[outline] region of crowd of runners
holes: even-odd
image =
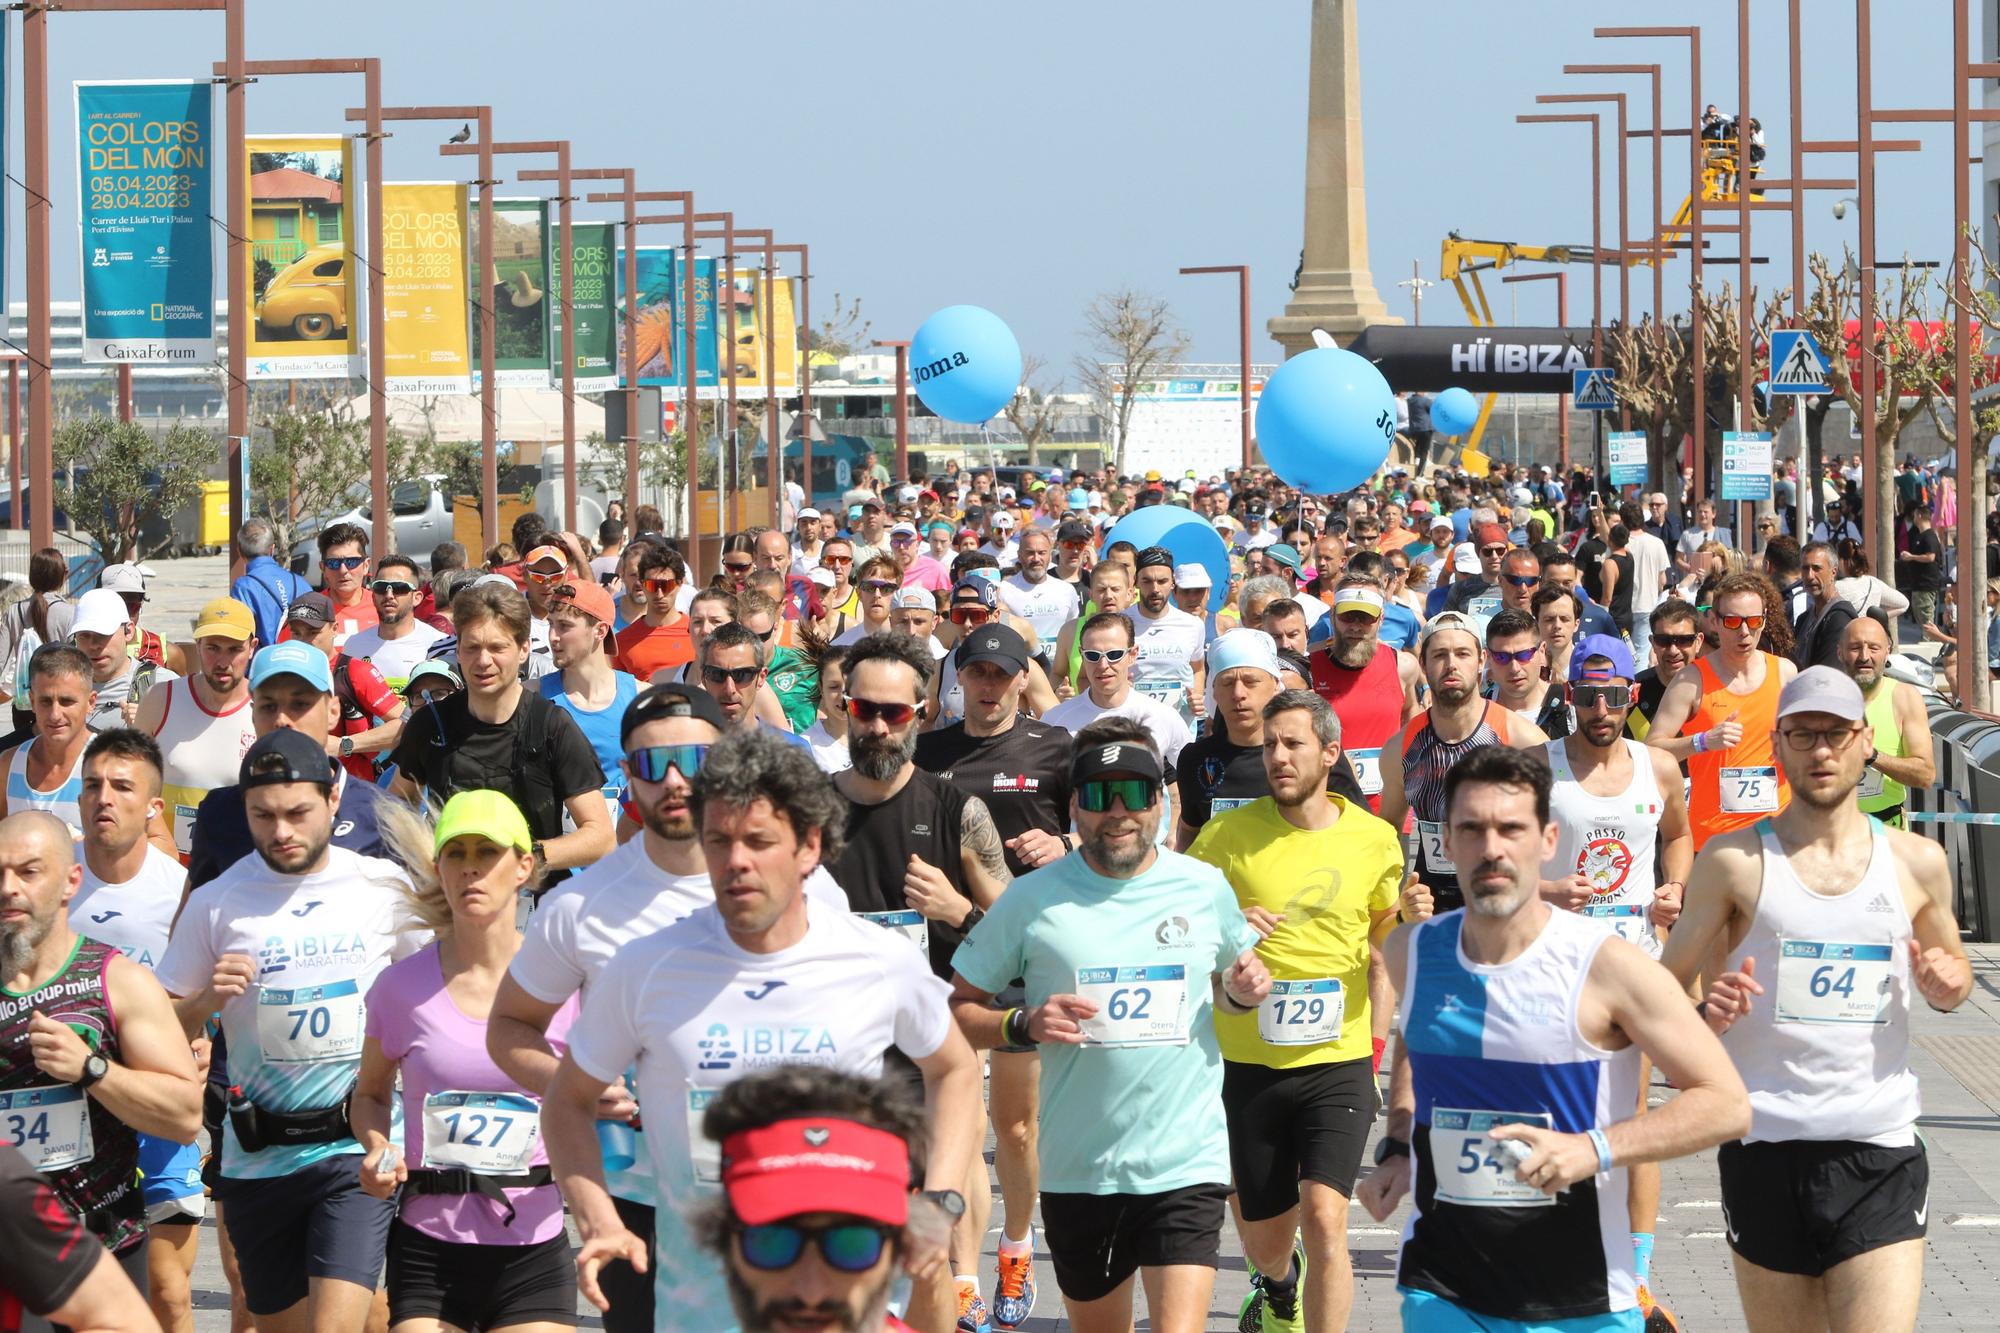
[[[0,1327],[192,1330],[196,1250],[218,1246],[238,1333],[571,1329],[586,1301],[612,1330],[1011,1330],[1060,1309],[1077,1333],[1206,1329],[1225,1227],[1252,1267],[1243,1331],[1344,1329],[1354,1305],[1349,1202],[1382,1220],[1409,1201],[1395,1276],[1407,1330],[1671,1330],[1674,1274],[1651,1266],[1663,1162],[1714,1147],[1745,1326],[1878,1333],[1915,1326],[1930,1183],[1909,1052],[1911,1007],[1955,1008],[1973,988],[1939,846],[1900,828],[1905,794],[1936,782],[1923,698],[1888,669],[1899,638],[1885,606],[1849,600],[1827,541],[1714,560],[1714,509],[1522,471],[1415,479],[1397,468],[1347,496],[1299,496],[1266,473],[892,477],[874,464],[825,512],[790,496],[785,526],[729,536],[704,579],[648,508],[576,535],[524,515],[503,547],[382,556],[349,524],[319,535],[320,589],[284,569],[260,520],[236,534],[237,578],[180,636],[142,629],[144,574],[120,565],[72,600],[58,552],[36,555],[32,593],[0,626],[15,714],[0,826]],[[1219,533],[1228,566],[1115,539],[1118,520],[1154,505],[1178,506]]]

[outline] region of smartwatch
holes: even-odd
[[[946,1189],[921,1191],[921,1196],[938,1206],[954,1224],[966,1214],[967,1206],[964,1196],[957,1190]]]
[[[351,757],[354,752],[354,744],[352,736],[342,736],[338,744],[339,757],[343,759]]]
[[[94,1052],[86,1058],[81,1076],[74,1082],[77,1088],[87,1090],[108,1075],[110,1063],[103,1054]]]
[[[970,909],[958,928],[961,933],[969,933],[986,915],[985,910],[975,904]]]
[[[1377,1143],[1374,1153],[1374,1163],[1381,1166],[1390,1157],[1410,1155],[1411,1147],[1409,1141],[1384,1135]]]

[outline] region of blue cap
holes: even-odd
[[[282,674],[296,675],[323,693],[332,693],[333,685],[328,658],[322,650],[306,643],[288,641],[261,648],[253,658],[249,674],[249,683],[254,690],[271,677]]]
[[[1573,682],[1584,678],[1586,661],[1598,658],[1606,659],[1612,664],[1609,674],[1629,680],[1636,680],[1635,664],[1629,648],[1621,637],[1602,634],[1588,635],[1574,646],[1570,659],[1569,680]]]
[[[1070,490],[1067,497],[1067,507],[1072,510],[1088,509],[1089,499],[1088,492],[1079,486]]]

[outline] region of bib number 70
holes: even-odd
[[[316,1006],[309,1008],[286,1010],[286,1016],[292,1020],[290,1039],[296,1041],[303,1035],[316,1039],[325,1039],[331,1031],[332,1017],[330,1009],[325,1006]]]

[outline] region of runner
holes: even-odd
[[[1576,647],[1565,697],[1579,721],[1576,732],[1548,743],[1545,753],[1552,772],[1551,819],[1558,831],[1557,847],[1542,865],[1543,897],[1556,906],[1600,920],[1655,959],[1660,955],[1662,934],[1679,915],[1694,852],[1677,766],[1663,753],[1623,736],[1636,673],[1623,639],[1593,634]],[[1640,1310],[1651,1321],[1656,1307],[1648,1285],[1661,1188],[1657,1163],[1633,1164],[1628,1174],[1628,1206]],[[1650,1066],[1641,1058],[1637,1115],[1646,1114]],[[1661,1314],[1657,1327],[1676,1328],[1671,1314]]]
[[[1310,653],[1311,686],[1339,715],[1342,737],[1338,752],[1347,756],[1371,811],[1379,811],[1382,790],[1381,749],[1418,711],[1422,676],[1415,657],[1379,642],[1386,602],[1380,582],[1372,576],[1351,571],[1337,578],[1334,597],[1335,639],[1324,649]]]
[[[686,564],[678,552],[660,543],[648,542],[634,559],[638,590],[643,593],[643,615],[617,631],[614,643],[614,666],[644,682],[660,671],[681,667],[692,661],[691,618],[678,608],[677,599],[686,577]]]
[[[1791,662],[1757,648],[1766,621],[1766,581],[1754,574],[1735,573],[1724,576],[1712,591],[1709,631],[1717,636],[1718,646],[1681,670],[1668,685],[1645,741],[1688,766],[1690,787],[1689,806],[1697,852],[1714,836],[1748,826],[1782,809],[1789,798],[1789,781],[1773,750],[1777,705],[1781,688],[1798,674]]]
[[[1133,605],[1135,597],[1132,574],[1121,562],[1105,559],[1092,566],[1088,576],[1089,596],[1077,618],[1065,625],[1058,637],[1054,655],[1056,688],[1059,697],[1067,699],[1086,687],[1082,668],[1080,634],[1083,623],[1090,617],[1101,612],[1123,612]]]
[[[1348,1207],[1375,1103],[1374,1072],[1383,1044],[1374,1038],[1369,986],[1376,947],[1394,925],[1404,857],[1397,831],[1344,797],[1327,794],[1327,777],[1342,748],[1343,719],[1310,690],[1279,693],[1264,706],[1264,764],[1271,795],[1209,820],[1187,854],[1220,868],[1262,942],[1256,947],[1274,980],[1255,1017],[1218,1013],[1215,1025],[1224,1062],[1223,1094],[1243,1247],[1253,1270],[1252,1289],[1239,1313],[1239,1327],[1268,1330],[1345,1329],[1354,1297],[1347,1238]]]
[[[1018,550],[1019,570],[1001,582],[998,599],[1008,611],[1030,623],[1045,654],[1052,652],[1064,625],[1078,616],[1080,607],[1075,586],[1051,574],[1054,539],[1048,528],[1031,527],[1020,536]]]
[[[426,659],[429,649],[446,635],[416,617],[416,609],[423,582],[416,562],[406,555],[383,555],[368,586],[377,618],[376,623],[357,631],[341,646],[350,658],[368,660],[392,690],[401,691],[416,664]]]
[[[1891,636],[1881,620],[1872,614],[1856,617],[1844,630],[1839,649],[1841,667],[1864,693],[1873,749],[1864,768],[1857,793],[1859,808],[1890,827],[1903,827],[1903,809],[1909,791],[1928,789],[1938,780],[1928,716],[1921,694],[1913,685],[1888,677],[1883,670],[1892,649]]]
[[[618,735],[623,714],[641,687],[633,676],[615,668],[608,652],[613,606],[609,592],[596,584],[582,581],[559,589],[550,611],[550,646],[556,669],[538,681],[540,695],[568,713],[596,755],[604,780],[601,788],[608,808],[617,809],[624,787],[618,761],[622,758]]]
[[[1486,522],[1470,533],[1471,552],[1478,564],[1469,577],[1451,585],[1440,609],[1469,615],[1478,622],[1499,611],[1502,561],[1509,551],[1508,533],[1496,522]],[[1464,562],[1461,558],[1459,565],[1462,573]]]
[[[611,1258],[644,1259],[645,1243],[624,1227],[607,1194],[595,1124],[602,1095],[633,1068],[663,1206],[657,1212],[656,1316],[662,1327],[709,1320],[726,1300],[719,1277],[690,1251],[683,1210],[721,1181],[722,1154],[695,1118],[715,1092],[742,1074],[792,1056],[873,1078],[893,1045],[922,1070],[932,1143],[925,1183],[953,1217],[966,1208],[959,1191],[974,1156],[979,1067],[944,1005],[944,988],[905,940],[810,899],[802,886],[825,850],[838,851],[840,799],[806,753],[767,735],[729,736],[707,751],[689,797],[716,894],[715,904],[620,950],[588,990],[569,1046],[544,1097],[543,1127],[554,1168],[584,1241],[577,1259],[580,1289],[602,1310],[607,1304],[596,1273]]]
[[[11,1132],[9,1140],[45,1178],[56,1196],[110,1252],[142,1292],[146,1284],[146,1208],[139,1180],[139,1136],[147,1133],[176,1144],[193,1144],[199,1130],[201,1081],[168,999],[151,974],[108,944],[76,935],[67,910],[82,881],[69,829],[46,811],[25,810],[0,820],[0,1109]]]
[[[1446,852],[1469,869],[1467,910],[1397,927],[1383,950],[1400,1002],[1390,1113],[1373,1171],[1357,1192],[1372,1217],[1385,1220],[1414,1181],[1414,1208],[1404,1230],[1397,1274],[1405,1329],[1637,1329],[1640,1319],[1623,1167],[1694,1153],[1739,1131],[1750,1119],[1742,1083],[1671,977],[1600,923],[1553,910],[1536,891],[1540,866],[1556,848],[1548,767],[1539,754],[1490,745],[1466,756],[1445,778]],[[1679,1091],[1674,1099],[1642,1118],[1623,1118],[1640,1096],[1640,1056],[1653,1058]]]
[[[1080,732],[1067,783],[1081,850],[1012,884],[956,955],[952,1006],[961,1027],[979,1049],[1030,1043],[1048,1064],[1041,1119],[1063,1130],[1040,1141],[1041,1203],[1046,1238],[1071,1326],[1084,1333],[1132,1327],[1135,1274],[1147,1287],[1151,1328],[1179,1333],[1205,1326],[1229,1180],[1228,1139],[1221,1098],[1222,1070],[1210,1005],[1241,1013],[1255,1009],[1272,987],[1251,930],[1220,872],[1157,845],[1162,769],[1144,727],[1128,719],[1107,716]],[[995,1008],[995,998],[1017,975],[1027,980],[1021,1004]]]
[[[79,835],[83,823],[79,805],[83,754],[92,735],[86,726],[93,707],[90,658],[68,644],[50,644],[36,650],[28,663],[28,693],[35,719],[35,735],[6,751],[6,782],[0,793],[0,815],[33,809],[47,811]]]
[[[90,671],[89,684],[95,696],[87,721],[92,732],[132,725],[140,702],[155,681],[174,679],[177,674],[152,662],[139,662],[127,654],[134,630],[126,604],[116,592],[100,588],[85,593],[77,602],[70,640],[87,658]]]
[[[1417,714],[1383,750],[1381,817],[1399,830],[1414,815],[1418,835],[1411,875],[1403,887],[1402,918],[1416,922],[1465,905],[1458,874],[1445,833],[1448,775],[1471,752],[1490,747],[1525,749],[1546,744],[1548,737],[1537,727],[1477,693],[1482,653],[1472,618],[1464,614],[1444,612],[1430,618],[1419,641],[1419,659],[1432,697],[1431,707]]]
[[[286,639],[320,649],[328,659],[339,712],[329,750],[355,778],[367,783],[374,780],[374,756],[395,747],[403,731],[400,720],[405,704],[375,668],[365,660],[352,657],[338,646],[337,613],[333,602],[323,593],[312,593],[295,601],[287,611]]]
[[[1487,656],[1485,673],[1494,701],[1527,721],[1536,721],[1548,707],[1562,708],[1562,689],[1544,677],[1541,640],[1530,613],[1509,607],[1494,615],[1485,626]]]
[[[1750,1089],[1749,1130],[1718,1153],[1722,1203],[1747,1325],[1754,1332],[1811,1329],[1892,1333],[1916,1327],[1931,1186],[1927,1151],[1915,1125],[1921,1112],[1919,1079],[1910,1068],[1910,1010],[1915,997],[1944,1012],[1962,1004],[1975,985],[1950,905],[1953,889],[1944,853],[1929,839],[1883,827],[1857,809],[1856,793],[1873,740],[1860,687],[1832,668],[1814,667],[1784,685],[1775,709],[1775,752],[1794,799],[1774,817],[1713,837],[1698,857],[1684,911],[1669,940],[1663,962],[1683,984],[1692,982],[1718,948],[1727,958],[1702,1007]]]
[[[175,845],[184,859],[190,850],[196,811],[209,791],[233,784],[243,754],[254,739],[247,672],[255,651],[254,619],[248,607],[229,598],[210,601],[194,622],[196,673],[148,692],[139,705],[135,727],[158,741],[164,768],[164,818],[169,819]]]
[[[354,523],[336,523],[321,531],[316,540],[320,560],[321,586],[333,609],[329,619],[334,631],[334,648],[342,647],[348,637],[376,622],[376,610],[367,590],[369,571],[369,535],[368,530]]]
[[[1133,621],[1138,655],[1132,674],[1133,686],[1144,694],[1180,711],[1185,721],[1201,716],[1205,679],[1204,649],[1206,632],[1202,621],[1172,605],[1174,559],[1165,547],[1151,546],[1138,553],[1137,602],[1123,613]]]
[[[486,1051],[486,1028],[495,993],[521,943],[515,907],[536,872],[530,831],[517,806],[497,791],[466,791],[446,802],[432,837],[423,821],[397,806],[388,826],[415,884],[409,909],[438,936],[421,950],[383,970],[367,992],[365,1034],[351,1108],[353,1135],[365,1151],[353,1164],[363,1191],[397,1208],[386,1247],[391,1327],[548,1330],[576,1325],[576,1291],[561,1203],[539,1138],[539,1098],[501,1073]],[[551,1041],[562,1041],[576,1015],[573,999],[551,1021]]]
[[[386,966],[422,945],[405,914],[408,885],[397,865],[330,845],[336,817],[335,772],[322,747],[304,734],[280,726],[258,740],[243,760],[238,787],[257,851],[193,893],[182,913],[158,971],[190,1039],[218,1012],[228,1044],[231,1082],[217,1189],[236,1256],[244,1300],[252,1317],[283,1327],[359,1330],[367,1319],[382,1266],[391,1208],[363,1193],[354,1175],[360,1145],[351,1137],[346,1108],[361,1054],[367,989]]]
[[[780,707],[776,722],[764,716],[764,700],[776,700],[768,684],[766,665],[768,658],[765,641],[739,621],[731,621],[705,633],[697,656],[700,683],[714,698],[733,731],[763,731],[807,750],[811,747],[790,728]]]
[[[1649,634],[1648,639],[1653,665],[1639,673],[1634,705],[1626,726],[1634,739],[1645,740],[1668,685],[1694,658],[1701,643],[1700,616],[1693,604],[1669,595],[1658,603],[1648,617]]]
[[[0,1144],[0,1330],[16,1333],[30,1324],[29,1316],[48,1326],[92,1330],[96,1333],[153,1333],[159,1324],[139,1291],[21,1153],[10,1146]]]
[[[1179,712],[1132,688],[1130,676],[1136,657],[1132,620],[1116,611],[1100,611],[1085,622],[1080,635],[1083,690],[1044,715],[1043,721],[1074,733],[1103,715],[1129,717],[1145,726],[1164,758],[1167,783],[1173,784],[1181,751],[1194,740]]]

